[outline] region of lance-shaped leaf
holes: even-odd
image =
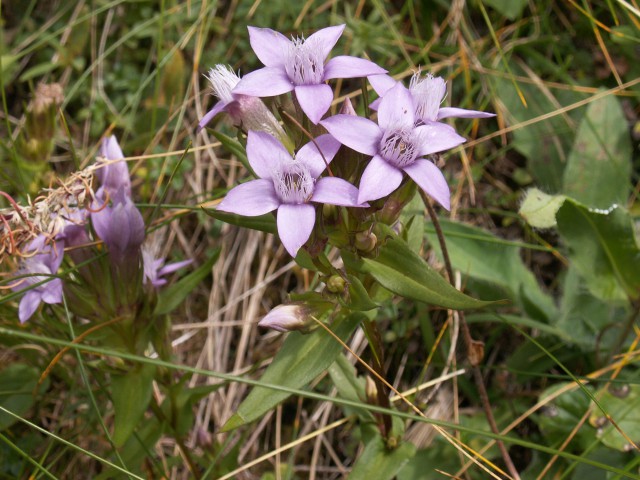
[[[461,292],[453,287],[437,272],[433,269],[403,241],[393,237],[380,247],[378,256],[374,258],[358,258],[343,250],[342,255],[346,265],[360,272],[369,274],[384,287],[398,295],[411,299],[446,308],[457,309],[467,309],[478,308],[494,303],[475,299]]]
[[[397,448],[390,449],[386,446],[384,440],[378,435],[377,435],[369,441],[362,454],[357,460],[349,476],[350,480],[368,480],[374,478],[380,480],[392,479],[416,453],[416,448],[412,443],[406,442],[401,443]]]
[[[327,369],[333,362],[342,349],[342,345],[323,328],[318,328],[312,334],[304,335],[297,332],[290,333],[280,350],[261,378],[263,382],[296,389],[303,387]],[[250,423],[259,418],[282,401],[289,397],[289,393],[285,391],[270,389],[266,387],[255,387],[238,408],[236,412],[222,427],[222,431],[229,431],[243,425]],[[362,314],[355,313],[345,317],[339,316],[331,327],[335,335],[343,341],[347,340],[360,322],[365,318]]]
[[[276,224],[276,220],[272,213],[268,213],[260,216],[248,217],[213,209],[203,208],[204,213],[214,218],[229,224],[242,227],[274,234],[277,232]]]

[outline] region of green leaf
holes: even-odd
[[[111,375],[112,398],[115,412],[113,440],[114,444],[119,447],[123,446],[140,422],[151,400],[153,379],[155,372],[155,366],[148,364],[138,364],[128,373],[124,375]]]
[[[613,207],[607,210],[598,210],[590,209],[568,198],[557,213],[558,229],[569,250],[569,257],[585,280],[590,291],[599,298],[610,301],[622,301],[629,297],[636,300],[640,295],[640,271],[638,267],[640,255],[633,228],[632,220],[628,212],[620,207]]]
[[[519,214],[526,220],[528,224],[535,228],[550,228],[556,226],[556,214],[558,210],[562,205],[566,197],[563,195],[549,195],[536,188],[529,188],[526,193],[525,198],[519,210]]]
[[[277,234],[276,222],[274,217],[271,213],[259,216],[252,217],[248,217],[235,214],[207,208],[201,208],[207,215],[224,222],[233,225],[274,234]]]
[[[602,390],[596,394],[601,407],[606,411],[622,431],[636,444],[640,438],[640,385],[630,384],[631,385],[615,383],[611,385],[608,389]],[[633,447],[615,427],[603,415],[601,409],[595,407],[589,421],[592,425],[598,428],[598,438],[605,446],[621,451],[632,451]]]
[[[522,13],[527,4],[527,0],[480,0],[485,4],[490,6],[500,13],[505,17],[512,21],[519,17]]]
[[[248,161],[245,147],[236,140],[216,130],[210,130],[210,133],[214,135],[228,151],[238,158],[238,159],[253,176],[256,177]]]
[[[486,302],[475,299],[464,294],[453,287],[438,273],[429,266],[424,259],[410,249],[406,243],[396,238],[392,238],[379,248],[378,256],[374,258],[359,258],[346,251],[342,251],[343,260],[348,268],[353,268],[362,273],[369,274],[384,287],[396,294],[407,298],[446,308],[459,309],[479,308],[494,302]]]
[[[632,147],[627,122],[618,99],[613,95],[609,95],[590,104],[579,126],[574,145],[565,168],[563,193],[590,207],[607,208],[615,204],[625,204],[631,189],[631,182],[630,178],[632,166],[631,159]]]
[[[349,285],[348,289],[349,293],[349,302],[347,306],[349,309],[357,311],[368,311],[378,307],[378,305],[370,298],[369,294],[358,278],[353,275],[347,274]]]
[[[545,319],[549,319],[557,313],[552,299],[542,291],[534,275],[524,264],[520,256],[520,248],[512,245],[482,229],[444,219],[440,219],[441,226],[444,234],[449,255],[453,267],[465,276],[498,285],[505,294],[513,301],[521,305],[532,318],[540,318],[541,312]],[[427,230],[426,235],[438,255],[442,258],[439,243],[434,230]],[[536,309],[530,308],[530,304],[535,305]]]
[[[179,306],[188,295],[197,286],[211,273],[211,269],[220,256],[220,248],[217,248],[206,262],[195,270],[174,284],[161,291],[154,313],[156,315],[162,315],[167,314]]]
[[[37,387],[38,393],[45,392],[49,385],[48,377],[38,388],[38,381],[40,377],[40,373],[38,369],[24,364],[14,363],[0,371],[0,406],[10,411],[19,416],[24,416],[33,405],[35,401],[34,392]],[[18,420],[0,411],[0,431],[4,430]]]
[[[323,328],[318,328],[310,334],[304,335],[298,332],[290,332],[280,350],[261,378],[263,382],[280,386],[298,389],[307,384],[328,368],[342,350],[342,345]],[[241,404],[235,414],[226,422],[221,431],[229,431],[258,419],[268,411],[290,396],[289,392],[270,389],[266,387],[255,387]],[[348,316],[339,316],[331,327],[333,331],[342,341],[346,341],[364,317],[359,313],[354,313]]]
[[[334,386],[337,388],[340,397],[350,400],[355,401],[363,402],[366,397],[365,390],[365,378],[357,376],[355,368],[349,361],[344,354],[339,354],[334,363],[329,367],[328,371]],[[365,409],[360,409],[349,406],[342,406],[346,416],[354,414],[358,415],[362,421],[375,421],[371,412]]]
[[[406,442],[402,443],[394,449],[388,449],[383,440],[379,435],[375,435],[367,444],[361,456],[357,459],[349,476],[349,480],[372,480],[370,479],[383,480],[392,479],[416,453],[416,448],[412,443]]]

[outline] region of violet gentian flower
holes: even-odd
[[[203,129],[218,113],[225,112],[231,117],[234,124],[242,127],[246,130],[264,131],[279,139],[283,143],[291,143],[283,128],[259,97],[233,93],[232,91],[241,80],[240,76],[233,71],[229,66],[219,64],[210,70],[208,75],[214,95],[220,100],[206,114],[199,123],[198,130]]]
[[[165,265],[165,259],[161,258],[156,258],[152,248],[146,246],[143,246],[141,251],[143,263],[143,283],[145,284],[149,283],[154,287],[159,287],[167,283],[167,280],[162,277],[188,265],[194,261],[190,259]]]
[[[419,70],[411,77],[409,89],[415,105],[416,120],[423,123],[434,122],[450,117],[471,118],[487,118],[495,116],[495,114],[479,111],[448,107],[440,107],[446,93],[446,83],[442,77],[435,77],[430,73],[423,77]],[[382,97],[399,82],[385,74],[367,77],[378,95]],[[381,98],[371,104],[372,108],[377,109]]]
[[[265,67],[245,75],[232,93],[264,97],[273,96],[294,91],[299,105],[311,121],[316,124],[328,110],[333,99],[333,91],[324,81],[337,78],[355,78],[385,73],[386,71],[372,62],[352,56],[337,56],[325,63],[327,57],[343,32],[345,24],[322,29],[305,39],[287,39],[284,35],[267,28],[248,27],[251,46],[258,57]]]
[[[250,131],[247,140],[247,156],[251,166],[259,178],[239,185],[230,190],[217,208],[220,210],[246,216],[259,216],[277,209],[277,227],[279,235],[287,251],[294,257],[300,248],[309,238],[315,223],[315,207],[308,202],[317,202],[350,207],[363,207],[357,200],[358,192],[355,187],[342,179],[330,176],[318,179],[326,167],[338,151],[340,144],[329,135],[322,135],[303,146],[293,158],[281,143],[266,133]]]
[[[64,240],[58,240],[49,245],[45,245],[45,238],[42,234],[29,243],[25,251],[33,255],[25,258],[16,274],[21,275],[32,275],[18,280],[11,287],[13,291],[18,292],[26,290],[20,302],[18,314],[20,322],[23,323],[31,317],[41,302],[52,304],[62,303],[62,280],[50,277],[58,271],[63,258]],[[46,282],[34,288],[26,289],[46,280]]]
[[[451,126],[442,123],[432,122],[416,126],[415,107],[412,96],[406,88],[399,83],[386,93],[379,105],[378,124],[365,118],[348,115],[336,115],[320,122],[338,141],[357,151],[373,157],[365,169],[360,180],[358,200],[359,203],[384,197],[393,192],[401,183],[405,172],[428,194],[446,209],[450,208],[449,188],[443,175],[433,162],[422,157],[458,146],[465,141]]]
[[[105,164],[102,168],[97,168],[95,172],[101,186],[96,193],[96,196],[101,199],[105,198],[105,190],[109,195],[113,195],[122,187],[126,196],[131,197],[131,183],[127,164],[124,160],[124,156],[122,151],[115,136],[113,135],[103,139],[101,147],[100,156],[97,165]]]

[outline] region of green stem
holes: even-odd
[[[376,386],[377,398],[377,404],[381,407],[387,409],[391,408],[390,402],[388,394],[388,389],[383,380],[385,378],[384,359],[384,353],[381,336],[376,321],[364,320],[363,327],[369,343],[372,353],[372,367],[377,375],[374,375],[374,381]],[[392,421],[391,416],[384,414],[375,414],[379,421],[379,428],[384,439],[388,439],[391,434],[392,426]]]

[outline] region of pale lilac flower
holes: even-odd
[[[359,203],[384,197],[393,192],[401,183],[405,172],[428,194],[446,209],[450,208],[449,188],[443,175],[433,162],[422,157],[455,147],[466,140],[457,134],[453,128],[443,123],[431,122],[416,126],[415,108],[412,96],[404,86],[399,83],[385,94],[379,106],[378,124],[364,118],[350,115],[336,115],[320,122],[338,141],[357,151],[373,157],[363,173],[360,182],[358,199]]]
[[[45,238],[42,234],[30,242],[25,251],[33,255],[25,258],[16,274],[21,275],[32,275],[18,280],[11,287],[14,292],[26,291],[20,302],[18,314],[20,322],[23,323],[31,317],[41,302],[52,304],[62,303],[62,281],[58,278],[51,278],[58,270],[63,259],[64,241],[60,240],[54,242],[50,245],[45,245]],[[31,286],[46,280],[46,282],[36,287]]]
[[[113,195],[122,187],[127,196],[131,198],[131,183],[127,164],[124,160],[124,156],[122,151],[115,136],[109,136],[103,140],[101,147],[100,156],[96,165],[104,164],[104,167],[96,169],[96,176],[100,182],[101,186],[96,193],[96,197],[100,198],[101,200],[105,198],[105,191],[109,195]]]
[[[294,90],[299,106],[315,125],[328,110],[333,99],[333,91],[325,82],[330,79],[343,78],[355,78],[385,73],[386,71],[372,62],[352,56],[336,56],[324,64],[330,52],[343,32],[345,24],[322,29],[305,39],[287,39],[284,35],[267,28],[248,27],[251,46],[258,57],[265,67],[246,75],[237,86],[233,93],[264,97],[279,95]]]
[[[241,79],[229,66],[219,64],[210,70],[208,75],[214,95],[220,100],[206,114],[199,123],[198,130],[203,129],[218,113],[225,112],[231,117],[234,124],[242,127],[246,130],[264,131],[279,139],[283,143],[291,143],[282,127],[275,117],[258,96],[245,95],[232,92]]]
[[[167,283],[167,280],[162,277],[188,265],[194,261],[190,259],[165,265],[165,258],[156,258],[152,248],[148,248],[147,245],[143,246],[141,251],[143,264],[143,283],[145,284],[149,283],[154,287],[159,287]]]
[[[450,117],[471,118],[487,118],[495,116],[495,114],[479,111],[448,107],[441,107],[446,93],[446,83],[442,77],[435,77],[431,74],[422,76],[419,70],[411,77],[409,89],[415,105],[416,120],[423,123],[434,122]],[[370,76],[368,78],[378,96],[383,97],[399,82],[386,74]],[[381,98],[372,103],[371,107],[377,110]]]
[[[362,207],[357,200],[358,192],[355,187],[342,179],[330,176],[319,178],[326,167],[325,161],[330,163],[341,145],[329,135],[323,135],[303,146],[293,158],[281,143],[266,133],[250,131],[247,140],[247,155],[250,165],[259,178],[239,185],[230,190],[217,208],[220,210],[246,216],[259,216],[277,209],[277,227],[279,235],[287,251],[294,257],[303,244],[308,240],[315,223],[315,207],[308,202],[317,202],[350,207]],[[318,150],[316,143],[322,152],[324,159]]]

